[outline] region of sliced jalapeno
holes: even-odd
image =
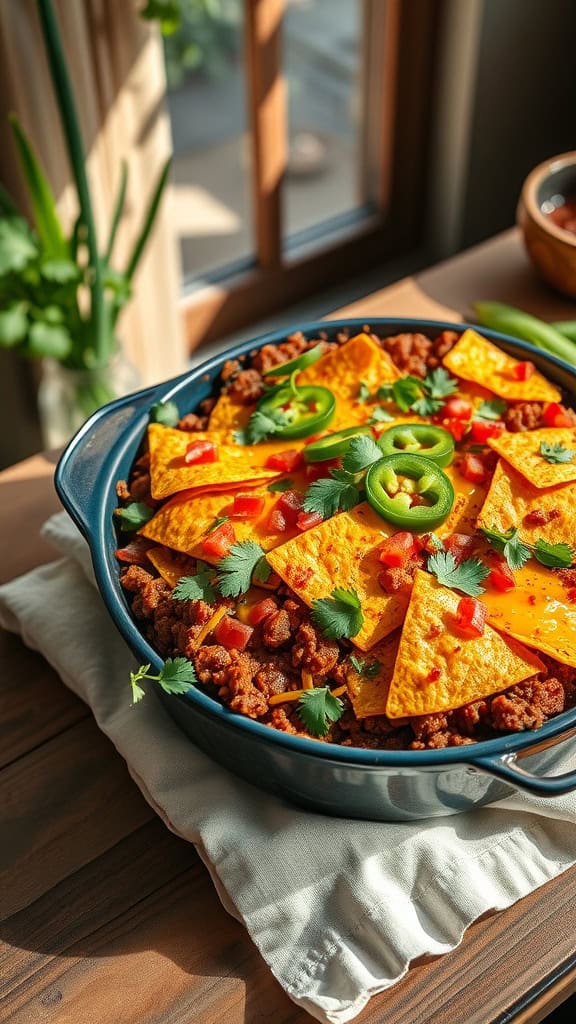
[[[303,452],[305,461],[309,463],[315,463],[339,458],[348,451],[352,438],[358,436],[372,433],[371,427],[366,424],[340,430],[321,438],[307,445]]]
[[[321,357],[323,353],[323,349],[322,345],[318,345],[304,352],[299,356],[282,364],[275,366],[268,370],[262,375],[265,377],[283,377],[290,376],[295,370],[299,372],[318,361]]]
[[[371,465],[366,477],[366,493],[369,503],[382,518],[406,530],[414,532],[423,532],[435,529],[448,517],[454,502],[454,491],[451,483],[438,464],[421,455],[404,452],[386,456]]]
[[[326,388],[314,385],[295,386],[293,382],[264,395],[257,404],[257,409],[264,413],[274,413],[281,409],[286,421],[275,430],[274,436],[279,438],[294,439],[306,437],[325,429],[333,419],[336,407],[336,397]]]
[[[453,436],[447,431],[440,427],[425,423],[396,424],[384,431],[378,440],[378,444],[385,456],[401,452],[417,453],[431,460],[441,467],[445,467],[453,461],[455,445]]]

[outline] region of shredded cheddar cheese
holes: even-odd
[[[220,605],[214,612],[208,621],[204,625],[197,636],[194,640],[193,645],[194,650],[198,650],[207,635],[211,633],[217,625],[230,610],[227,605]]]

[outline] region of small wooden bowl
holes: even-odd
[[[517,222],[522,230],[527,251],[532,263],[543,278],[560,292],[572,298],[576,298],[576,235],[557,226],[547,213],[567,200],[576,199],[576,150],[547,160],[533,169],[524,182],[517,210]]]

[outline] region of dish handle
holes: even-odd
[[[166,384],[154,386],[117,400],[94,413],[78,431],[61,456],[56,469],[54,481],[56,490],[63,505],[84,536],[89,536],[93,525],[94,507],[94,495],[97,491],[97,482],[101,472],[108,461],[115,443],[129,422],[133,422],[166,392]]]
[[[514,753],[506,753],[500,756],[477,757],[474,761],[474,767],[508,783],[512,784],[515,788],[540,797],[551,797],[564,795],[576,790],[576,770],[567,772],[557,776],[538,776],[521,767],[517,762],[518,755]],[[557,744],[576,734],[576,730],[573,725],[546,741],[522,751],[520,757],[527,757]]]

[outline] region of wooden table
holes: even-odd
[[[312,1019],[283,994],[241,926],[223,911],[206,871],[192,847],[170,834],[144,801],[110,742],[98,731],[86,707],[67,690],[47,664],[12,635],[0,635],[1,678],[0,693],[0,1020],[17,1024],[169,1024],[301,1024]],[[539,1021],[576,989],[576,871],[575,867],[508,909],[472,925],[458,950],[438,959],[415,963],[404,981],[371,1001],[358,1024],[484,1024]],[[465,315],[470,300],[481,297],[508,299],[552,318],[574,317],[574,306],[559,299],[535,280],[513,231],[447,263],[361,300],[343,311],[351,315]],[[54,557],[37,536],[37,528],[58,503],[50,485],[55,459],[41,454],[0,474],[0,572],[2,581]]]

